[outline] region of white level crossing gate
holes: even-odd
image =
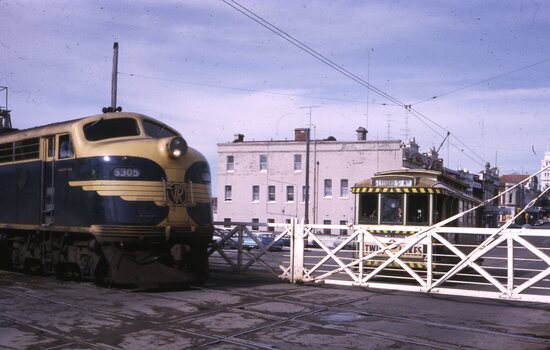
[[[248,224],[233,225],[222,239],[226,243],[232,240],[237,243],[234,250],[215,245],[211,250],[211,264],[214,268],[220,262],[228,264],[234,272],[244,272],[250,268],[264,268],[277,273],[282,278],[295,283],[307,282],[345,285],[372,288],[523,301],[550,303],[550,230],[544,227],[515,229],[505,228],[496,229],[478,228],[378,226],[303,225],[295,221],[289,224],[267,224],[275,231],[273,243],[262,244],[248,228]],[[411,233],[405,239],[397,242],[391,239],[371,232],[407,231]],[[338,237],[321,234],[324,229],[347,231],[348,235]],[[284,246],[282,251],[271,251],[278,240],[286,240],[290,246]],[[249,237],[256,243],[254,247],[237,246]],[[482,242],[475,245],[467,242]]]

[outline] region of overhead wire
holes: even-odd
[[[444,136],[436,131],[423,120],[424,119],[442,129],[446,132],[451,132],[431,119],[414,109],[411,104],[406,104],[398,99],[385,92],[334,62],[315,50],[269,22],[234,0],[221,0],[226,4],[234,9],[293,45],[312,56],[318,60],[334,69],[340,73],[370,90],[382,97],[400,106],[413,113],[413,115],[432,130],[442,137]],[[460,148],[451,142],[452,145],[475,162],[483,166],[485,162],[477,153],[467,146],[465,148],[477,157],[482,160],[482,164],[476,161],[464,152],[464,148]],[[458,139],[453,133],[453,138]],[[461,144],[465,145],[462,141]]]
[[[233,0],[221,0],[225,3],[236,10],[290,43],[322,62],[328,65],[342,74],[353,80],[381,96],[401,106],[406,106],[403,102],[386,93],[352,73],[315,50],[269,22],[237,2]]]
[[[472,87],[498,79],[504,76],[518,72],[550,61],[550,58],[546,58],[546,59],[527,65],[514,69],[504,73],[499,74],[490,78],[484,79],[480,81],[452,90],[434,96],[411,104],[412,105],[416,105],[430,101],[445,96],[464,90],[468,89]]]
[[[213,84],[204,83],[188,81],[170,78],[157,77],[135,73],[123,72],[118,71],[117,74],[140,78],[154,80],[172,82],[176,83],[192,85],[215,88],[232,90],[249,92],[262,93],[272,95],[276,95],[292,97],[299,97],[312,99],[327,100],[338,101],[343,102],[362,103],[366,103],[366,101],[349,99],[337,98],[315,96],[296,94],[285,93],[266,90],[245,88]],[[386,103],[374,103],[381,105],[402,107],[396,104]]]

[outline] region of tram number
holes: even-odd
[[[422,257],[424,253],[423,250],[423,245],[417,245],[412,247],[403,254],[402,255],[402,256],[407,257],[413,257],[417,258]],[[365,254],[370,254],[379,250],[383,248],[375,244],[373,244],[365,243]],[[393,253],[396,253],[400,251],[404,246],[404,244],[401,244],[389,250]],[[379,255],[385,255],[385,253],[379,253]],[[388,243],[388,245],[389,245],[394,243]]]

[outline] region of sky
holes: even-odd
[[[293,139],[295,128],[312,127],[318,140],[333,136],[339,140],[355,140],[357,126],[367,127],[369,140],[410,139],[414,137],[422,152],[441,147],[440,154],[448,168],[479,172],[487,162],[500,168],[500,174],[537,172],[550,145],[550,2],[518,0],[510,1],[329,1],[276,0],[102,1],[30,1],[0,0],[0,86],[8,86],[8,108],[12,110],[12,124],[19,129],[102,113],[100,108],[110,105],[113,43],[119,43],[117,104],[125,111],[143,113],[166,123],[180,131],[190,146],[202,152],[208,159],[215,177],[218,143],[231,142],[236,133],[245,134],[245,140]],[[261,18],[345,70],[344,74],[273,33],[234,8]],[[5,96],[0,95],[0,105],[4,106]],[[451,136],[443,143],[447,130]]]

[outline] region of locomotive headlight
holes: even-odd
[[[179,158],[185,154],[188,148],[186,141],[183,138],[179,137],[173,137],[168,145],[168,152],[170,157],[175,159]]]

